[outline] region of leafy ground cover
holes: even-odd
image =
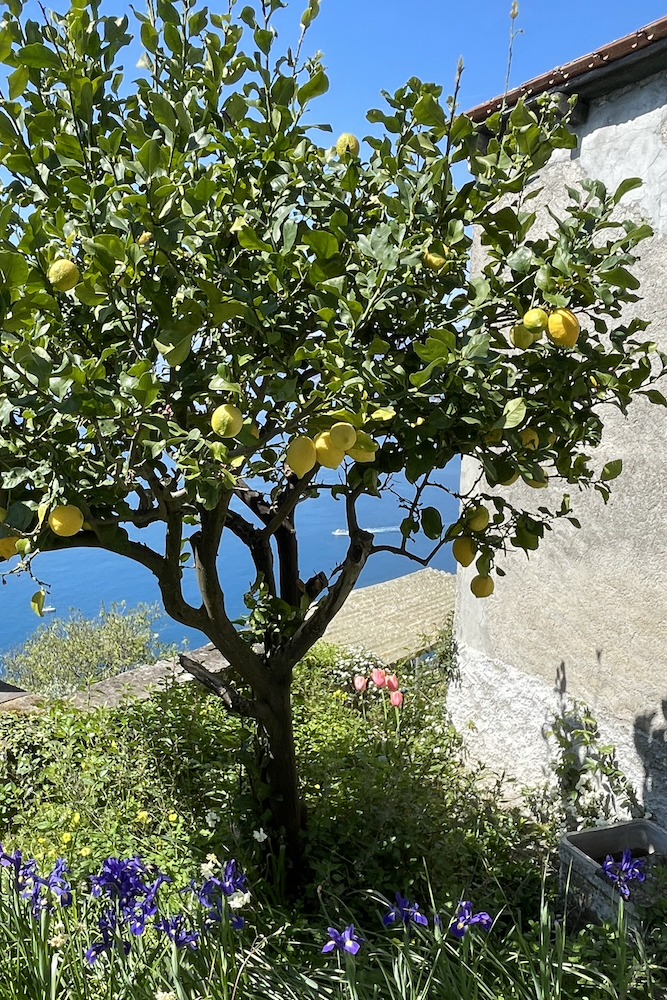
[[[623,927],[567,929],[556,897],[555,826],[502,805],[502,784],[465,759],[460,738],[446,720],[446,688],[453,669],[451,643],[445,639],[434,657],[401,667],[395,680],[373,657],[322,644],[299,665],[295,688],[296,737],[308,815],[301,868],[287,890],[285,859],[263,804],[263,750],[253,732],[195,684],[169,688],[144,701],[83,714],[63,702],[31,715],[0,718],[1,772],[0,997],[184,999],[274,996],[427,997],[655,997],[664,973],[665,934],[650,922],[642,939],[627,937]]]

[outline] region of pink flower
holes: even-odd
[[[377,687],[381,688],[385,686],[386,680],[386,674],[384,670],[378,668],[374,668],[371,675],[373,681]]]
[[[356,675],[353,681],[355,690],[358,692],[362,692],[366,690],[367,684],[368,683],[367,678],[360,675]]]
[[[390,701],[393,707],[401,707],[403,700],[403,695],[400,690],[396,690],[391,692],[390,697]]]
[[[398,691],[399,686],[398,679],[396,674],[386,675],[386,686],[389,692],[394,692]]]

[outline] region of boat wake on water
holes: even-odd
[[[387,526],[383,527],[377,527],[375,528],[371,527],[361,529],[375,535],[376,534],[400,532],[400,526]],[[349,530],[338,528],[332,531],[332,536],[349,536]]]

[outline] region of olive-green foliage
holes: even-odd
[[[86,618],[79,611],[72,611],[68,618],[54,618],[50,622],[40,624],[32,636],[22,645],[0,654],[0,676],[30,692],[43,693],[52,697],[65,696],[94,682],[113,676],[143,663],[151,663],[160,658],[174,654],[174,648],[159,641],[154,625],[161,613],[159,606],[142,604],[128,609],[122,601],[106,609],[103,605],[95,619]]]

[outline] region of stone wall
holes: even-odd
[[[605,436],[597,454],[597,467],[621,456],[625,468],[606,507],[597,492],[569,490],[581,531],[563,522],[556,525],[528,560],[522,550],[512,551],[498,562],[508,575],[497,580],[495,595],[481,602],[468,591],[473,568],[459,571],[456,628],[461,653],[462,683],[450,696],[454,720],[462,730],[470,719],[475,725],[468,738],[471,754],[527,783],[539,781],[549,761],[543,730],[564,695],[585,701],[597,716],[604,739],[616,743],[621,762],[659,822],[667,822],[667,411],[641,400],[632,406],[628,420],[610,408]],[[541,200],[558,212],[568,201],[564,187],[586,177],[601,179],[611,191],[627,176],[641,176],[645,185],[622,199],[623,217],[648,218],[656,235],[641,246],[642,259],[637,269],[643,300],[626,312],[654,321],[647,334],[667,351],[667,74],[662,73],[592,103],[587,121],[577,129],[581,141],[574,151],[558,151],[540,175]],[[534,491],[519,482],[506,491],[530,508],[544,501],[546,491]],[[462,487],[471,486],[476,476],[475,462],[463,462]],[[552,501],[564,492],[553,490]]]

